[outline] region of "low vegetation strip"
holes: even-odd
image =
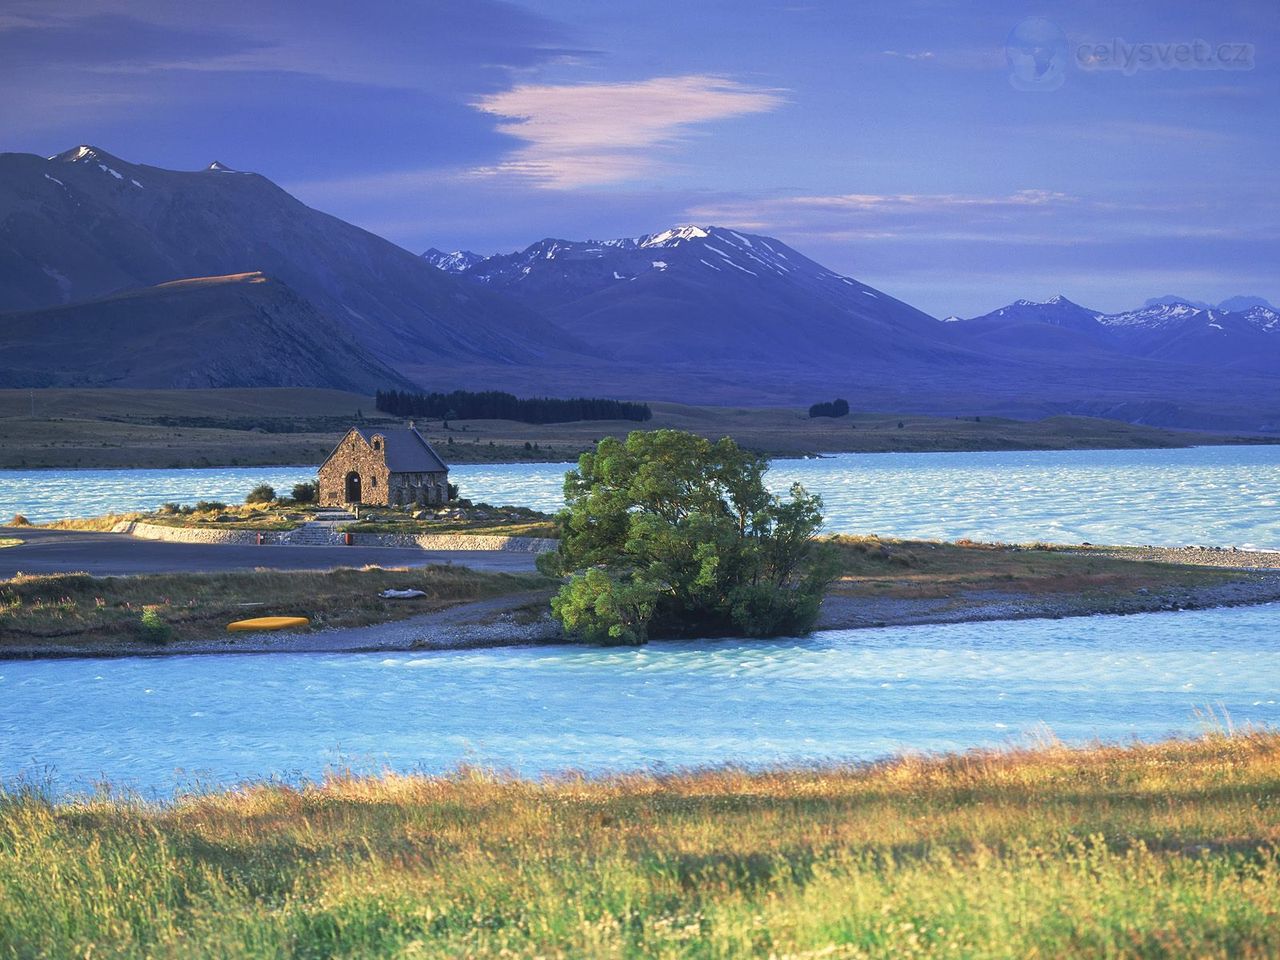
[[[652,412],[648,404],[597,398],[560,399],[547,397],[524,399],[499,391],[473,392],[457,390],[447,394],[433,393],[428,394],[378,390],[375,396],[375,406],[378,411],[401,417],[435,418],[444,420],[457,419],[508,420],[532,424],[617,420],[642,422],[652,419]]]
[[[182,798],[167,806],[99,797],[59,802],[31,788],[0,796],[0,955],[22,957],[462,957],[1271,957],[1280,953],[1280,823],[1274,815],[1280,784],[1280,734],[1257,732],[1143,746],[971,753],[934,759],[906,758],[867,767],[719,771],[526,781],[469,770],[447,777],[335,778],[296,789],[276,784]]]
[[[1153,591],[1217,585],[1240,578],[1240,573],[1229,565],[1240,554],[1218,551],[1219,564],[1195,563],[1135,548],[1107,548],[1092,550],[1041,544],[1024,545],[979,543],[965,540],[952,543],[841,535],[832,538],[840,559],[840,575],[831,590],[837,595],[851,597],[941,598],[965,591],[996,591],[1037,595],[1049,593],[1090,596],[1131,595],[1140,590]]]
[[[456,566],[433,566],[414,570],[371,568],[314,572],[256,571],[228,573],[198,573],[96,578],[80,573],[20,577],[0,582],[0,655],[86,651],[124,653],[159,652],[170,642],[222,638],[229,621],[264,615],[307,616],[314,627],[353,627],[396,620],[468,602],[550,588],[549,582],[537,574],[490,573]],[[378,595],[387,590],[420,590],[425,595],[408,599],[384,599]]]

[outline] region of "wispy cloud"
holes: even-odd
[[[911,60],[929,60],[936,59],[936,53],[930,50],[911,52],[902,52],[894,50],[883,50],[882,55],[890,57]]]
[[[1034,207],[1075,202],[1076,198],[1064,193],[1038,189],[1023,189],[1004,196],[979,196],[956,194],[891,194],[887,195],[865,194],[848,194],[828,196],[802,196],[791,198],[786,202],[803,207],[822,207],[838,209],[888,211],[933,210],[980,207],[989,209]]]
[[[673,147],[691,136],[698,125],[778,108],[784,101],[780,91],[751,87],[721,76],[684,75],[629,82],[552,85],[526,84],[477,99],[473,106],[502,120],[497,129],[525,143],[496,165],[478,168],[472,172],[480,176],[505,175],[525,179],[540,187],[562,189],[625,182],[657,169]]]
[[[946,194],[859,194],[807,195],[758,199],[737,199],[700,205],[686,212],[691,220],[755,230],[769,230],[827,239],[890,239],[898,236],[931,234],[936,237],[972,236],[975,232],[1016,221],[1018,229],[1026,229],[1059,211],[1083,205],[1082,199],[1055,190],[1023,189],[1006,194],[992,195]]]
[[[1104,249],[1111,255],[1155,246],[1181,250],[1199,244],[1266,249],[1280,239],[1275,202],[1263,197],[1247,211],[1240,211],[1228,222],[1206,219],[1216,208],[1194,197],[1179,195],[1108,197],[1078,196],[1055,190],[1034,188],[999,194],[843,194],[756,198],[737,197],[690,206],[683,214],[688,220],[777,235],[803,249],[858,249],[862,254],[884,259],[880,268],[894,274],[917,269],[907,261],[942,259],[954,265],[957,257],[987,255],[1008,260],[1038,250],[1041,257],[1074,257],[1076,248]],[[1094,267],[1104,270],[1105,256]]]

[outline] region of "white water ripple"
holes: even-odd
[[[938,751],[1004,744],[1048,727],[1066,741],[1149,739],[1197,731],[1197,709],[1225,707],[1237,725],[1280,724],[1280,605],[1178,613],[828,632],[804,639],[658,643],[637,650],[569,646],[388,654],[209,656],[106,660],[0,661],[0,780],[52,770],[61,789],[82,790],[98,779],[163,797],[193,779],[221,785],[270,776],[319,776],[328,768],[444,772],[465,761],[535,775],[574,768],[594,772],[709,765],[866,760],[905,750]]]
[[[776,461],[768,476],[772,488],[783,493],[795,480],[824,497],[828,531],[891,536],[1013,542],[1046,541],[1076,543],[1237,546],[1252,549],[1280,549],[1280,445],[1155,450],[890,454],[843,454],[821,459]],[[223,468],[180,470],[60,470],[0,471],[0,519],[21,511],[32,520],[152,508],[162,502],[213,499],[237,502],[258,482],[268,482],[281,491],[314,475],[310,467],[290,468]],[[520,504],[551,511],[561,507],[565,464],[456,465],[450,473],[465,497],[494,504]]]

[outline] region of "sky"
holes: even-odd
[[[130,161],[178,169],[200,169],[213,160],[264,174],[306,202],[419,252],[429,247],[507,253],[547,236],[576,239],[634,236],[685,223],[714,224],[775,236],[818,261],[940,316],[980,314],[1019,298],[1042,300],[1059,294],[1098,310],[1120,310],[1167,293],[1214,302],[1239,293],[1280,300],[1280,7],[1274,0],[1171,0],[1006,2],[743,0],[549,0],[539,3],[498,0],[202,0],[0,0],[0,150],[48,154],[89,143]]]

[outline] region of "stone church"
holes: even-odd
[[[448,467],[410,420],[407,427],[371,429],[352,427],[319,468],[319,502],[327,507],[359,504],[389,506],[441,504],[448,502]]]

